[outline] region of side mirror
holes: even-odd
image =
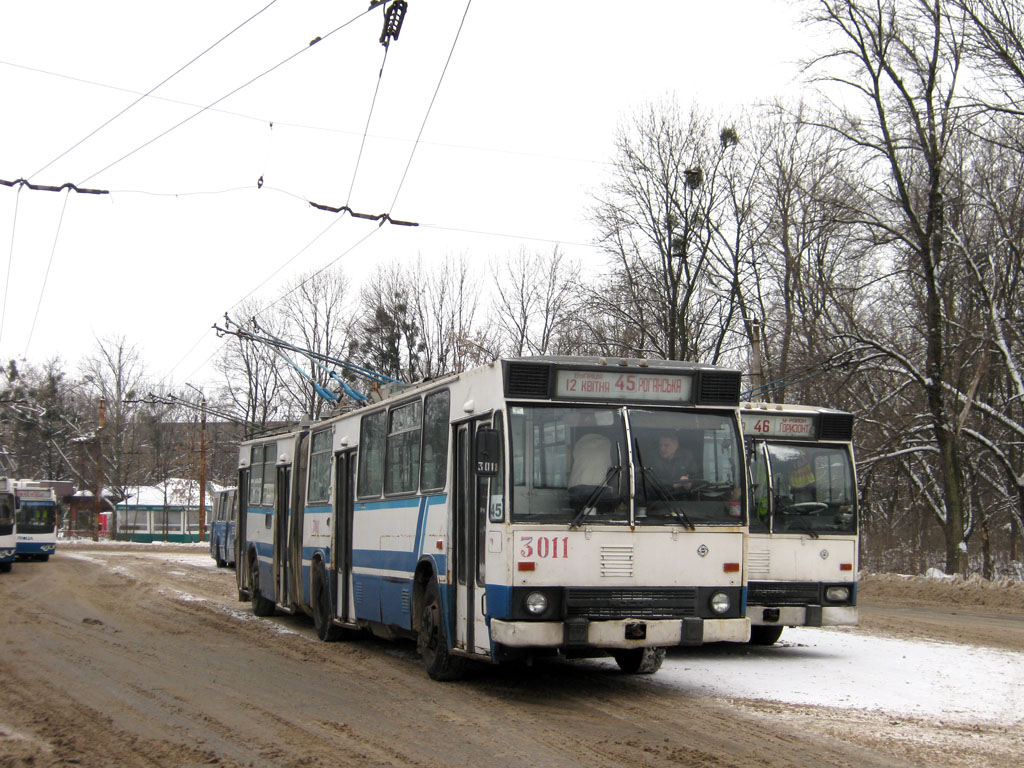
[[[482,427],[476,431],[475,456],[475,468],[477,476],[486,477],[493,477],[498,474],[501,460],[501,444],[499,431],[489,427]]]

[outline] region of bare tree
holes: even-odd
[[[951,366],[949,337],[958,331],[946,310],[955,270],[947,252],[948,236],[944,225],[950,149],[963,125],[957,99],[964,38],[945,12],[942,0],[903,3],[892,0],[818,0],[809,20],[831,31],[836,47],[812,64],[827,82],[842,88],[861,101],[839,111],[840,120],[829,125],[863,161],[864,189],[860,200],[850,200],[852,210],[874,234],[875,243],[902,266],[909,300],[916,309],[919,340],[908,350],[874,334],[864,334],[856,341],[870,344],[883,353],[925,394],[926,415],[936,453],[935,461],[918,467],[935,477],[920,476],[942,489],[936,512],[946,538],[946,570],[964,574],[967,566],[967,538],[971,532],[966,514],[962,449],[956,433],[956,399],[948,390],[958,375]]]
[[[569,261],[556,244],[548,254],[530,252],[524,249],[492,266],[492,278],[496,294],[497,322],[501,332],[503,350],[510,356],[560,354],[571,353],[573,346],[564,335],[574,314],[579,311],[579,296],[580,269],[578,263]]]

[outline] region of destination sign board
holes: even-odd
[[[585,370],[557,370],[555,396],[568,398],[665,402],[690,402],[692,398],[693,375],[686,375],[608,369],[599,371]]]
[[[814,417],[786,414],[742,413],[742,419],[743,431],[745,435],[765,437],[800,438],[811,438],[815,437]]]

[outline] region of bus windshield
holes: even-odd
[[[852,469],[849,453],[845,448],[790,444],[770,444],[766,445],[771,475],[771,491],[772,529],[776,532],[813,532],[852,533],[856,531],[855,499]]]
[[[558,406],[514,406],[510,408],[510,434],[512,465],[512,522],[655,525],[742,524],[741,468],[735,420],[730,414],[701,413],[621,407]],[[635,506],[631,508],[631,485]]]
[[[43,533],[52,531],[56,523],[56,516],[55,507],[52,503],[42,502],[22,502],[17,511],[17,524],[19,533]]]

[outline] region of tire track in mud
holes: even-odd
[[[928,736],[925,724],[894,726],[877,717],[817,708],[730,701],[658,685],[657,678],[635,679],[610,667],[581,663],[539,663],[534,667],[478,668],[463,683],[439,684],[427,678],[410,642],[387,643],[367,637],[328,645],[317,641],[310,620],[295,615],[256,620],[237,596],[232,572],[198,566],[193,549],[182,554],[126,551],[104,552],[100,546],[79,558],[58,554],[47,564],[0,585],[13,613],[6,645],[0,647],[0,674],[11,674],[19,692],[17,701],[0,701],[0,768],[67,765],[170,766],[221,766],[454,765],[647,768],[674,766],[887,766],[933,764],[972,765],[942,760],[943,750],[901,735]],[[949,738],[950,755],[968,755],[973,734],[958,731]],[[1003,739],[981,754],[999,756],[1020,741],[982,729],[979,733]]]

